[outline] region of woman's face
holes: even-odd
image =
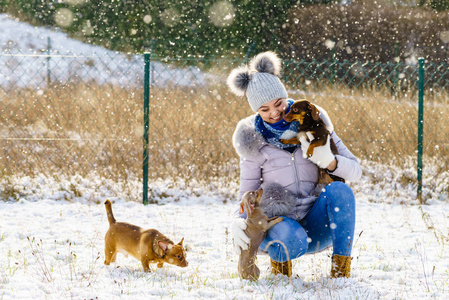
[[[283,119],[287,107],[287,103],[285,98],[278,98],[280,99],[275,99],[267,103],[260,107],[257,111],[265,122],[272,124],[276,123]]]

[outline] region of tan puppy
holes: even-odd
[[[186,257],[186,253],[183,247],[183,239],[176,245],[169,239],[155,229],[149,229],[145,230],[137,226],[123,222],[116,222],[113,215],[111,201],[108,199],[104,202],[110,227],[105,236],[105,259],[104,264],[108,266],[111,262],[115,262],[117,253],[124,251],[132,256],[141,262],[145,272],[150,272],[149,263],[157,263],[157,267],[160,268],[166,263],[182,267],[189,266]]]
[[[243,196],[241,202],[241,212],[242,214],[244,209],[247,213],[247,217],[246,221],[247,227],[245,231],[244,231],[250,240],[249,246],[247,250],[242,250],[239,257],[238,268],[239,275],[244,279],[255,280],[259,279],[260,271],[255,262],[257,252],[259,247],[266,235],[266,231],[274,225],[284,220],[282,218],[277,216],[270,219],[269,220],[260,207],[260,200],[263,193],[263,189],[258,189],[260,190],[247,192]]]

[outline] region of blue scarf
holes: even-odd
[[[266,123],[258,113],[255,118],[255,127],[257,132],[261,133],[267,142],[280,148],[289,151],[293,151],[299,145],[283,144],[279,139],[289,139],[297,136],[299,128],[299,123],[300,122],[296,121],[289,123],[284,120],[278,122],[273,124]],[[290,108],[294,101],[288,98],[287,103],[287,108],[285,113],[289,113]]]

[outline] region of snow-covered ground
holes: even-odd
[[[0,14],[0,71],[0,87],[6,88],[11,86],[26,87],[36,87],[43,88],[47,84],[46,79],[49,73],[53,82],[57,81],[62,83],[80,81],[87,83],[97,82],[98,84],[131,85],[142,86],[144,74],[144,62],[143,55],[126,55],[99,47],[86,44],[68,37],[65,33],[47,28],[37,27],[12,19],[6,14]],[[170,85],[181,86],[201,85],[216,80],[216,77],[202,72],[197,68],[189,66],[184,68],[171,68],[160,62],[155,61],[151,63],[150,81],[154,86],[163,87]]]
[[[258,256],[258,264],[261,269],[261,276],[258,282],[239,280],[237,273],[238,256],[234,254],[228,230],[231,217],[237,207],[233,198],[225,204],[222,197],[205,192],[197,196],[179,187],[167,188],[168,182],[161,182],[150,187],[165,189],[168,196],[164,205],[152,204],[145,206],[140,202],[113,198],[113,210],[117,220],[130,222],[145,228],[156,228],[177,243],[184,237],[189,266],[184,268],[168,265],[145,274],[139,261],[118,253],[117,262],[108,266],[104,265],[104,235],[109,227],[103,203],[107,193],[84,190],[84,195],[74,200],[55,200],[54,183],[45,182],[39,186],[41,198],[30,201],[25,197],[16,202],[0,202],[0,299],[166,299],[350,299],[443,299],[449,297],[449,203],[443,202],[425,206],[397,204],[373,203],[362,193],[357,193],[357,219],[351,279],[329,279],[331,249],[318,254],[304,256],[294,261],[292,278],[270,275],[268,256]]]
[[[408,165],[402,170],[363,161],[364,175],[358,183],[350,183],[357,197],[357,219],[351,279],[329,279],[331,249],[318,254],[303,256],[293,262],[293,278],[270,275],[268,256],[258,256],[261,277],[258,282],[239,280],[237,273],[237,257],[234,253],[228,230],[231,217],[235,210],[237,185],[223,186],[218,183],[210,183],[207,189],[200,183],[190,186],[161,180],[150,183],[152,199],[160,204],[141,205],[141,181],[132,178],[126,183],[117,183],[93,176],[88,178],[55,176],[17,177],[0,178],[0,227],[0,299],[262,299],[449,299],[449,205],[447,193],[448,177],[446,172],[435,180],[425,181],[424,194],[429,198],[428,205],[418,206],[415,197],[416,187],[412,184],[402,185],[396,181],[401,172],[413,172]],[[108,224],[103,203],[106,198],[112,199],[115,217],[119,221],[125,221],[147,228],[156,228],[177,243],[183,236],[189,267],[183,268],[167,265],[150,273],[143,272],[140,262],[131,257],[126,258],[119,253],[116,264],[104,266],[104,237]],[[0,48],[7,53],[46,50],[47,36],[51,35],[53,49],[61,54],[78,53],[80,49],[97,53],[106,50],[89,46],[69,39],[63,34],[17,22],[0,14]],[[7,201],[6,196],[9,191],[18,197],[19,201]]]

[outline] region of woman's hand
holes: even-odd
[[[335,159],[327,166],[329,167],[326,167],[327,170],[331,172],[335,171],[335,170],[337,166],[337,159]]]
[[[336,161],[335,156],[332,152],[330,146],[330,135],[328,135],[326,143],[322,146],[315,147],[312,156],[307,157],[307,151],[309,147],[310,143],[304,136],[300,137],[301,148],[303,153],[303,157],[308,159],[317,165],[321,168],[325,169],[326,167],[330,171],[335,170],[336,166]]]
[[[247,250],[250,240],[247,236],[244,231],[247,227],[247,225],[245,219],[238,217],[231,222],[230,229],[231,236],[233,240],[234,248],[237,255],[241,255],[240,254],[242,250]]]

